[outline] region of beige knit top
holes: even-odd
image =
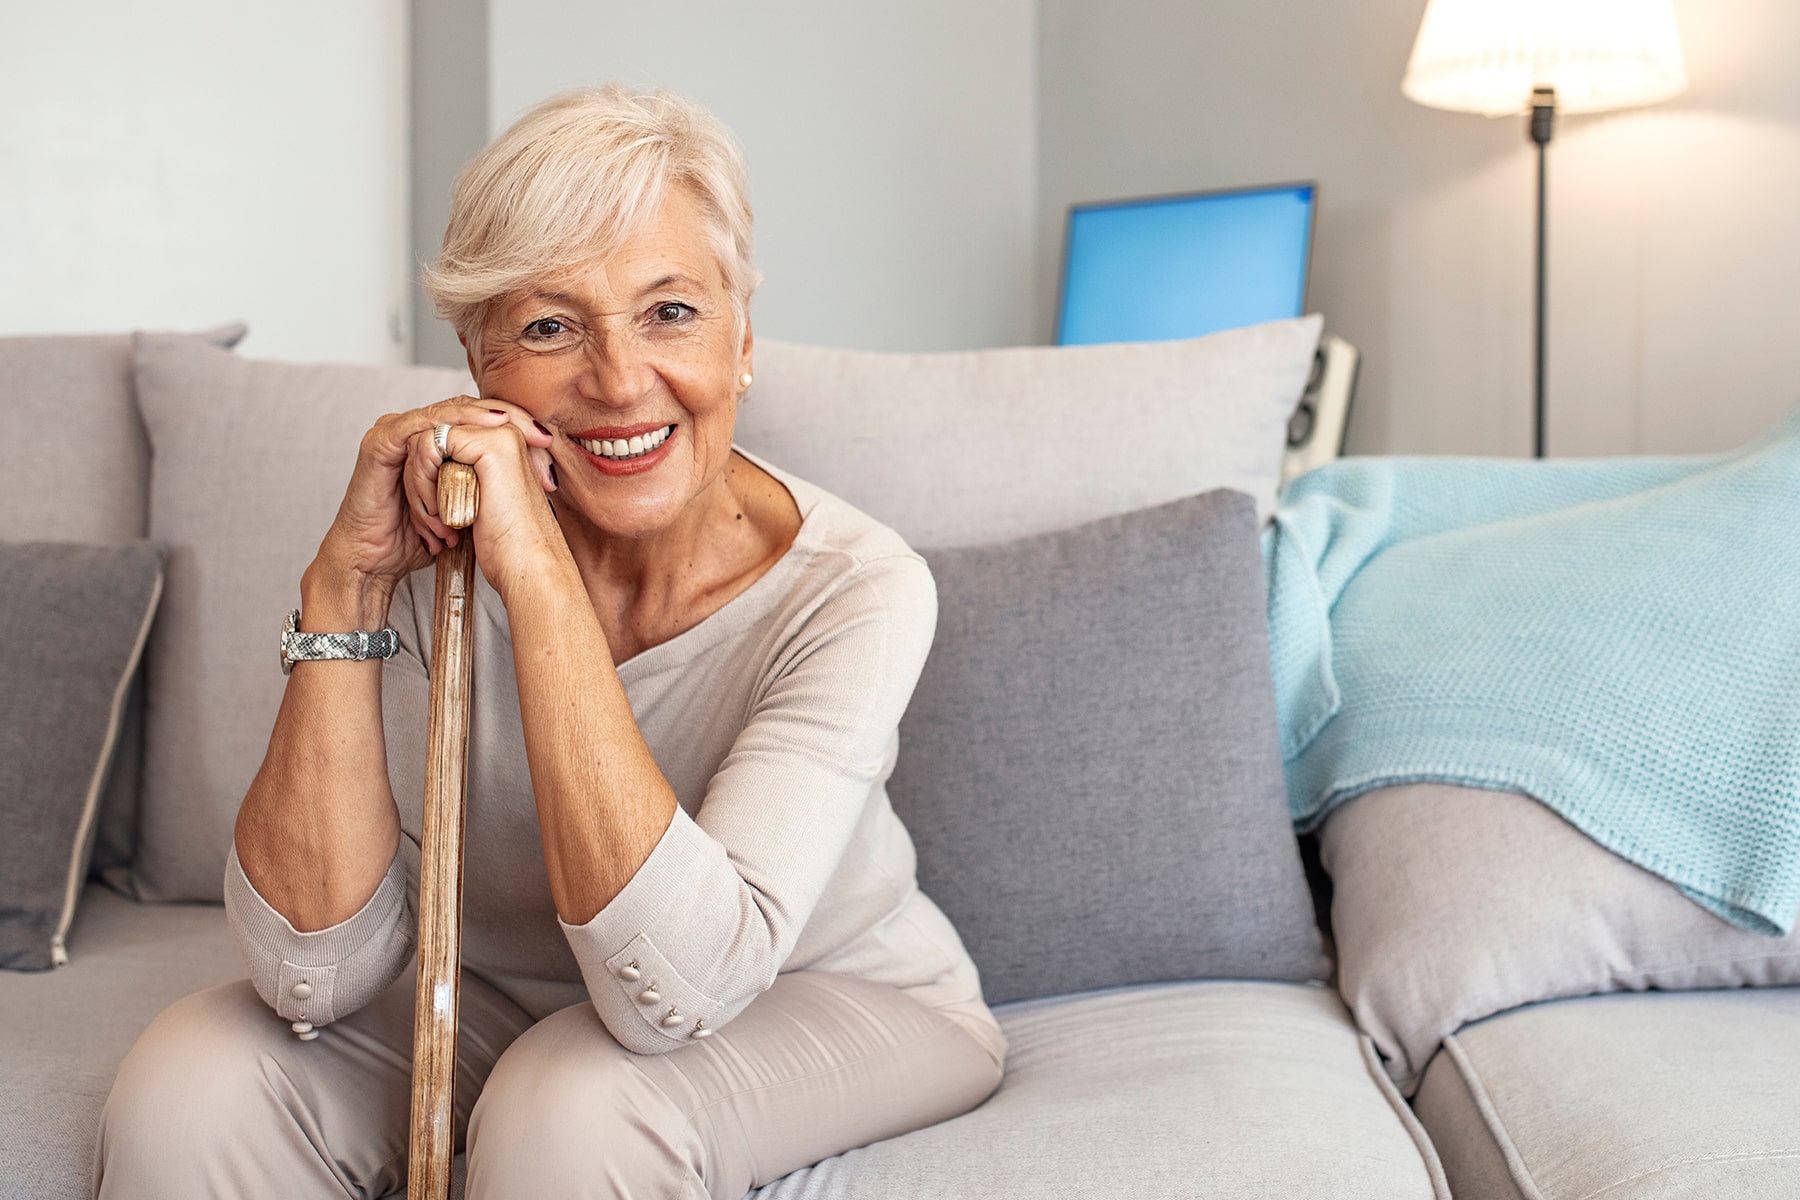
[[[639,871],[613,901],[584,926],[562,923],[551,899],[528,772],[506,612],[485,581],[478,587],[465,863],[464,968],[499,988],[535,1018],[586,999],[621,1045],[641,1053],[665,1052],[729,1021],[782,972],[806,969],[848,974],[897,986],[932,1006],[979,1004],[978,973],[949,921],[916,886],[914,845],[890,805],[885,786],[897,758],[897,727],[932,641],[936,593],[925,563],[891,530],[814,486],[766,467],[790,489],[804,518],[793,546],[764,576],[698,625],[618,666],[639,728],[680,801],[673,821]],[[428,700],[433,572],[423,569],[398,590],[390,616],[403,648],[383,669],[383,702],[391,781],[404,828],[401,846],[385,879],[358,913],[329,929],[300,934],[253,889],[232,852],[226,871],[227,908],[259,993],[286,1019],[323,1025],[366,1004],[407,968],[413,948]]]

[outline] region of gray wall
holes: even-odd
[[[593,3],[546,8],[526,0],[489,0],[490,132],[554,90],[609,80],[681,90],[706,104],[739,136],[750,162],[760,265],[767,279],[752,305],[756,332],[783,339],[875,349],[957,349],[1029,341],[1035,243],[1034,5],[1031,0],[910,0],[902,5],[795,0],[750,5],[730,0],[696,0],[675,6]]]
[[[1399,83],[1425,0],[994,0],[893,5],[702,0],[671,10],[596,1],[561,7],[547,27],[542,8],[516,0],[413,0],[462,22],[456,37],[415,38],[415,68],[474,88],[485,70],[485,136],[554,89],[612,78],[693,93],[737,131],[750,157],[764,285],[753,311],[762,335],[869,349],[940,350],[1048,340],[1065,206],[1085,200],[1305,178],[1322,182],[1311,305],[1366,353],[1350,445],[1361,452],[1527,453],[1530,441],[1533,159],[1520,119],[1493,120],[1420,108],[1400,96]],[[1705,451],[1737,445],[1772,426],[1800,397],[1785,345],[1800,316],[1800,225],[1790,218],[1800,172],[1800,7],[1789,0],[1675,0],[1693,86],[1677,101],[1642,111],[1562,120],[1551,151],[1550,444],[1552,455]],[[415,162],[415,247],[434,248],[442,212],[425,212],[475,138],[466,104],[415,112],[415,145],[437,147]],[[459,363],[453,342],[420,332],[426,358]]]
[[[1519,117],[1496,120],[1424,109],[1402,98],[1398,87],[1425,0],[1040,0],[1039,278],[1054,280],[1064,206],[1078,200],[1299,178],[1322,181],[1311,304],[1367,355],[1350,444],[1361,451],[1523,453],[1529,451],[1534,160]],[[1678,101],[1644,111],[1562,120],[1550,153],[1549,443],[1552,455],[1698,451],[1731,447],[1765,430],[1800,399],[1789,343],[1800,318],[1800,227],[1791,216],[1800,178],[1800,8],[1788,0],[1675,0],[1692,86]],[[1038,332],[1049,331],[1048,287],[1039,287]]]
[[[450,188],[459,169],[488,141],[488,0],[407,0],[413,34],[409,49],[409,92],[412,133],[409,163],[411,196],[410,240],[413,262],[413,340],[416,362],[462,367],[465,357],[452,329],[440,319],[419,284],[419,266],[435,259],[448,218]]]

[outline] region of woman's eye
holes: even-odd
[[[653,314],[655,322],[661,324],[676,324],[684,321],[696,311],[689,305],[673,302],[669,302],[657,306]]]
[[[565,331],[567,327],[564,322],[554,318],[545,318],[534,322],[526,327],[526,335],[537,340],[548,340],[553,339]]]

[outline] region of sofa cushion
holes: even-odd
[[[131,338],[126,334],[0,338],[0,410],[7,414],[8,436],[0,440],[0,510],[7,512],[6,536],[25,539],[118,544],[144,536],[147,528],[149,450],[133,398]],[[233,346],[246,330],[240,324],[196,336],[223,347]]]
[[[45,969],[66,960],[65,939],[86,875],[100,804],[121,728],[128,689],[144,647],[162,588],[163,548],[141,541],[113,547],[48,542],[0,543],[0,967]]]
[[[128,334],[0,338],[0,405],[14,429],[0,443],[0,501],[7,511],[9,536],[116,544],[144,536],[150,459],[131,393],[131,342]],[[83,452],[56,453],[57,446],[72,449],[78,440]]]
[[[1287,813],[1275,726],[1254,506],[1246,495],[1221,490],[1159,507],[992,546],[925,552],[940,593],[935,644],[900,727],[900,755],[888,792],[917,844],[920,885],[951,918],[978,965],[989,1002],[1159,980],[1233,977],[1293,980],[1323,977],[1324,966],[1313,909]]]
[[[131,339],[122,334],[0,338],[0,411],[7,415],[8,433],[0,442],[0,509],[9,515],[3,537],[30,540],[85,542],[114,545],[143,537],[147,530],[149,449],[133,395]],[[135,847],[143,720],[140,688],[133,683],[96,831],[93,866],[117,886],[124,886]],[[241,323],[193,336],[228,349],[246,333]]]
[[[329,527],[352,469],[361,437],[379,416],[472,391],[466,375],[437,369],[285,364],[244,359],[192,340],[139,335],[135,386],[157,465],[149,499],[152,536],[171,545],[166,594],[147,655],[147,743],[135,883],[142,897],[155,900],[218,900],[236,808],[262,760],[284,685],[276,650],[283,616],[298,603],[300,577]]]
[[[1676,1197],[1800,1197],[1800,1091],[1794,1076],[1800,1057],[1800,988],[1741,991],[1611,995],[1532,1006],[1472,1026],[1450,1037],[1427,1071],[1415,1107],[1436,1145],[1456,1200],[1519,1200],[1671,1200]]]
[[[1321,830],[1321,857],[1334,883],[1333,912],[1341,992],[1361,1026],[1370,1033],[1408,1095],[1441,1040],[1464,1024],[1534,1001],[1626,990],[1714,988],[1800,984],[1800,933],[1779,939],[1737,928],[1691,901],[1672,885],[1604,849],[1541,804],[1517,793],[1425,784],[1376,790],[1336,810]]]
[[[755,382],[738,417],[738,438],[748,449],[842,497],[890,525],[916,546],[965,546],[1062,528],[1216,488],[1231,488],[1253,496],[1262,515],[1272,510],[1291,416],[1309,377],[1319,337],[1319,317],[1306,317],[1180,341],[1072,347],[1029,347],[954,353],[898,354],[826,349],[762,340],[755,345]]]
[[[153,1017],[180,996],[243,975],[243,967],[221,908],[214,906],[149,906],[127,900],[103,886],[89,885],[70,936],[71,964],[50,973],[0,972],[0,1156],[0,1200],[88,1200],[92,1195],[91,1168],[99,1115],[121,1060]]]
[[[1070,1196],[1120,1196],[1208,1198],[1285,1197],[1385,1200],[1448,1196],[1428,1144],[1335,997],[1328,989],[1288,984],[1189,982],[1026,1002],[998,1012],[1010,1045],[1006,1076],[999,1090],[980,1107],[951,1121],[846,1153],[778,1180],[755,1194],[758,1200],[859,1200],[865,1198],[961,1196],[1000,1200]]]

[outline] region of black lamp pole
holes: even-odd
[[[1546,392],[1545,342],[1546,338],[1546,148],[1552,137],[1556,107],[1555,93],[1552,87],[1534,87],[1532,95],[1528,131],[1530,139],[1537,147],[1536,288],[1535,305],[1534,456],[1541,459],[1545,456]]]

